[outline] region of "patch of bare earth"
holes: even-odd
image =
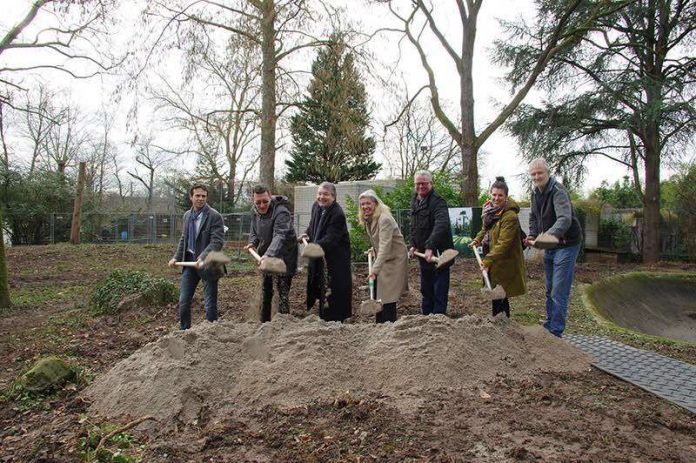
[[[164,308],[133,307],[113,316],[92,318],[88,310],[89,291],[114,268],[137,268],[178,280],[178,273],[165,268],[172,246],[76,246],[8,248],[11,284],[14,291],[81,284],[87,289],[74,299],[20,306],[0,314],[0,382],[6,383],[42,355],[60,354],[97,375],[89,390],[68,388],[27,410],[13,399],[0,404],[0,462],[78,462],[77,441],[85,432],[84,415],[94,424],[105,418],[116,424],[152,413],[157,419],[130,431],[142,447],[142,462],[335,461],[669,461],[696,462],[696,416],[631,385],[587,367],[587,359],[537,328],[487,319],[491,304],[478,291],[479,277],[474,263],[462,259],[452,270],[449,317],[419,317],[418,268],[410,267],[411,293],[399,302],[399,323],[375,327],[367,317],[356,317],[353,324],[340,325],[307,318],[304,303],[305,273],[295,277],[291,293],[292,315],[262,326],[255,321],[260,284],[256,273],[235,271],[220,282],[220,324],[206,324],[199,295],[194,302],[194,328],[186,333],[178,332],[175,304]],[[532,264],[528,296],[512,300],[513,315],[528,311],[527,321],[542,316],[544,295],[543,268]],[[585,284],[612,274],[649,268],[621,265],[580,264],[575,282]],[[367,297],[365,268],[357,267],[354,279],[353,307]],[[696,363],[696,348],[670,348],[663,352]],[[693,265],[661,264],[656,271],[694,270]]]

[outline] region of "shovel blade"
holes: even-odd
[[[278,258],[267,258],[260,264],[259,268],[262,272],[275,273],[279,274],[286,273],[287,268],[283,260]]]
[[[457,250],[453,249],[448,249],[444,251],[443,251],[441,255],[439,256],[437,266],[438,268],[449,263],[451,261],[458,256],[459,252]]]
[[[506,295],[504,288],[497,284],[495,287],[489,290],[489,289],[485,287],[481,289],[481,292],[492,300],[498,300],[505,299]]]
[[[213,265],[215,264],[220,265],[224,265],[230,263],[231,259],[222,252],[218,251],[211,251],[206,257],[204,261],[204,265]]]
[[[313,258],[322,258],[325,254],[323,248],[319,245],[315,243],[308,243],[304,248],[302,252],[302,257]]]
[[[363,315],[371,316],[376,314],[382,311],[382,305],[380,301],[370,299],[362,302],[360,308],[360,313]]]

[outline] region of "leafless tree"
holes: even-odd
[[[436,117],[445,128],[460,149],[462,169],[461,191],[464,204],[476,204],[478,200],[478,152],[487,139],[504,123],[526,96],[553,56],[577,44],[581,37],[589,31],[596,17],[607,14],[607,9],[614,11],[616,2],[599,2],[597,9],[586,9],[582,0],[570,1],[544,35],[541,50],[527,66],[528,74],[520,79],[520,83],[508,103],[504,105],[492,122],[477,132],[474,117],[474,94],[472,68],[478,16],[484,0],[455,0],[456,10],[443,12],[445,3],[422,0],[376,0],[377,3],[387,3],[390,10],[402,27],[387,30],[401,33],[416,50],[427,77],[426,87],[429,91],[431,104]],[[443,105],[439,90],[439,80],[452,78],[452,71],[436,69],[432,63],[432,53],[426,49],[426,39],[432,39],[446,53],[454,67],[459,86],[459,105],[457,119],[448,115]],[[461,38],[458,46],[445,32],[442,25],[442,17],[458,15],[461,28],[458,32]]]
[[[211,183],[227,185],[227,200],[234,207],[239,198],[242,186],[252,170],[257,167],[259,158],[258,149],[255,145],[259,136],[256,107],[259,102],[260,90],[259,59],[257,50],[243,36],[230,36],[221,51],[217,50],[216,43],[202,30],[190,34],[187,44],[188,67],[184,77],[184,84],[177,88],[162,77],[164,89],[153,94],[158,106],[157,110],[171,114],[163,120],[172,128],[185,130],[189,135],[190,151],[198,156],[199,175]],[[182,150],[170,150],[175,153]]]
[[[29,73],[44,70],[59,71],[75,78],[85,78],[111,71],[123,62],[124,57],[116,57],[110,53],[111,47],[104,46],[103,41],[107,35],[105,29],[108,19],[109,8],[114,4],[114,0],[88,0],[77,2],[61,0],[34,0],[26,14],[0,38],[0,101],[12,107],[18,108],[10,97],[10,89],[27,90],[21,78]],[[13,65],[13,53],[21,53],[25,58],[38,50],[42,53],[35,53],[39,60],[31,64]],[[36,18],[43,15],[45,17],[52,16],[51,25],[41,29],[35,28]]]
[[[161,147],[154,144],[152,135],[143,138],[145,139],[137,145],[135,161],[138,165],[133,169],[127,171],[128,174],[143,185],[147,194],[147,211],[152,213],[153,200],[155,188],[155,173],[171,162],[173,156]]]
[[[49,128],[41,150],[41,161],[45,169],[55,171],[64,176],[68,168],[76,166],[76,162],[80,160],[91,141],[91,134],[87,127],[87,118],[80,110],[70,104],[55,109],[55,114],[48,113],[53,122]]]
[[[97,119],[90,126],[99,129],[101,133],[94,134],[86,150],[87,169],[86,176],[86,184],[89,189],[90,193],[94,198],[95,208],[101,208],[106,191],[111,184],[110,180],[115,158],[117,154],[116,148],[111,139],[111,135],[114,124],[114,117],[113,113],[103,110],[97,115]]]
[[[412,100],[406,96],[405,101],[400,101],[398,112],[391,122],[386,123],[383,140],[384,152],[386,160],[392,174],[396,170],[400,179],[412,178],[416,171],[425,169],[434,172],[460,172],[460,159],[457,146],[435,116],[429,104],[424,104],[421,99]]]
[[[321,23],[320,19],[322,15],[333,18],[339,17],[326,2],[319,0],[195,0],[180,0],[176,2],[153,1],[146,15],[165,18],[167,27],[172,26],[181,29],[192,23],[203,26],[210,30],[245,37],[256,49],[261,57],[260,149],[260,181],[273,189],[275,172],[276,136],[277,123],[285,110],[295,105],[295,101],[286,101],[279,97],[281,88],[287,92],[299,94],[303,86],[296,80],[294,71],[282,65],[289,57],[308,48],[327,43],[318,33],[313,33]],[[158,39],[166,35],[164,30],[158,34]],[[289,92],[292,87],[297,92]]]

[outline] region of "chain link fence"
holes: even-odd
[[[109,213],[99,214],[82,214],[80,236],[81,243],[122,243],[149,244],[178,242],[183,228],[183,214],[147,214],[131,213],[127,214]],[[71,213],[50,213],[47,219],[43,238],[38,244],[53,244],[69,241],[72,218]],[[222,214],[226,228],[225,237],[226,241],[247,241],[251,225],[251,212]],[[394,215],[407,240],[410,229],[410,218],[408,210],[396,210]],[[294,217],[295,227],[298,234],[303,233],[309,224],[310,214],[295,213]]]
[[[80,240],[84,243],[131,243],[140,244],[177,243],[182,233],[183,214],[98,213],[82,214]],[[602,217],[598,235],[598,247],[611,252],[628,253],[637,255],[642,252],[642,220],[634,215],[636,211],[621,210]],[[664,259],[694,260],[696,252],[696,232],[675,216],[663,217],[661,236],[661,252]],[[50,213],[41,226],[37,236],[30,242],[18,244],[51,244],[69,241],[72,217],[71,213]],[[222,214],[226,228],[225,241],[239,243],[239,249],[247,242],[251,221],[251,212]],[[408,244],[410,238],[410,210],[400,209],[392,212]],[[296,213],[294,217],[296,230],[299,235],[307,228],[310,218],[310,213]]]

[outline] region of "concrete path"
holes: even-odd
[[[565,335],[564,339],[595,358],[594,366],[659,396],[696,414],[696,366],[660,355],[656,353],[631,347],[615,341],[596,336],[572,335]]]

